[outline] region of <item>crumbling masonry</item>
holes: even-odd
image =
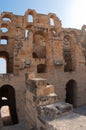
[[[24,16],[16,15],[10,12],[2,12],[0,16],[0,60],[3,59],[6,63],[6,73],[0,75],[0,130],[5,126],[9,126],[17,124],[22,124],[28,127],[20,130],[25,130],[25,129],[29,130],[34,129],[41,130],[46,129],[46,130],[50,129],[48,125],[45,120],[45,117],[49,119],[56,118],[63,113],[67,112],[72,110],[72,106],[75,107],[86,104],[86,45],[86,25],[83,25],[81,29],[63,28],[60,20],[54,13],[50,13],[47,15],[37,13],[35,10],[28,9],[25,13]],[[4,108],[6,105],[10,112],[10,115],[7,117],[2,117],[5,113]],[[53,104],[53,109],[52,107],[50,104]]]

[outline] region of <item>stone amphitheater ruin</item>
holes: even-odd
[[[69,114],[73,109],[73,107],[78,107],[86,104],[86,25],[83,25],[81,29],[66,28],[62,27],[61,21],[54,13],[50,13],[47,15],[37,13],[35,10],[29,9],[25,12],[24,16],[16,15],[11,12],[2,12],[0,16],[0,59],[5,60],[6,64],[6,73],[0,73],[0,130],[70,130],[68,129],[59,129],[55,127],[49,122],[59,118],[66,114]]]

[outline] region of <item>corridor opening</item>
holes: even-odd
[[[16,124],[18,123],[18,119],[17,114],[16,107],[15,92],[14,88],[10,85],[3,85],[0,89],[0,107],[1,115],[0,113],[2,121],[2,125],[5,126]],[[7,110],[7,114],[6,112]]]
[[[75,80],[69,80],[66,85],[66,97],[65,102],[69,103],[73,105],[73,107],[77,107],[77,84]]]

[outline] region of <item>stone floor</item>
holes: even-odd
[[[74,109],[74,112],[79,114],[84,115],[86,116],[86,106],[82,106],[76,109]]]
[[[67,115],[65,115],[59,118],[48,122],[49,124],[53,126],[55,130],[86,130],[86,106],[82,107],[80,107],[76,109],[73,109],[75,110]]]
[[[26,130],[25,123],[24,122],[20,122],[19,124],[11,126],[4,127],[0,128],[0,130]]]
[[[73,112],[71,112],[68,114],[53,120],[47,122],[51,125],[49,126],[53,126],[54,129],[53,130],[86,130],[86,106],[82,106],[84,107],[80,107],[78,108],[73,110]],[[20,124],[8,127],[6,127],[0,128],[0,130],[26,130],[24,122],[21,122]],[[53,129],[51,128],[48,130],[52,130]]]

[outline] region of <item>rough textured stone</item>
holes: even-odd
[[[39,121],[36,108],[39,106],[42,106],[50,104],[55,103],[59,100],[61,102],[67,102],[71,104],[75,107],[86,104],[86,46],[86,25],[82,26],[81,30],[77,29],[69,28],[63,28],[60,19],[53,13],[48,13],[47,15],[38,13],[34,10],[28,9],[23,16],[13,14],[12,12],[2,12],[0,16],[0,58],[6,59],[6,74],[0,74],[0,110],[4,105],[8,105],[12,114],[10,115],[14,118],[12,109],[15,109],[16,114],[19,122],[26,120],[28,128],[32,129],[37,125],[37,129],[45,128],[43,124]],[[63,113],[70,108],[61,104],[61,106],[57,106]],[[5,126],[1,117],[0,122],[0,127]],[[5,101],[1,98],[5,97],[10,100]],[[4,32],[3,28],[7,28],[7,32]],[[32,16],[32,19],[30,20],[29,16]],[[3,43],[3,40],[6,40],[6,43]],[[32,115],[35,115],[35,118],[33,119]],[[10,88],[8,92],[6,88]],[[53,25],[51,22],[52,19]],[[6,95],[5,91],[7,91]]]

